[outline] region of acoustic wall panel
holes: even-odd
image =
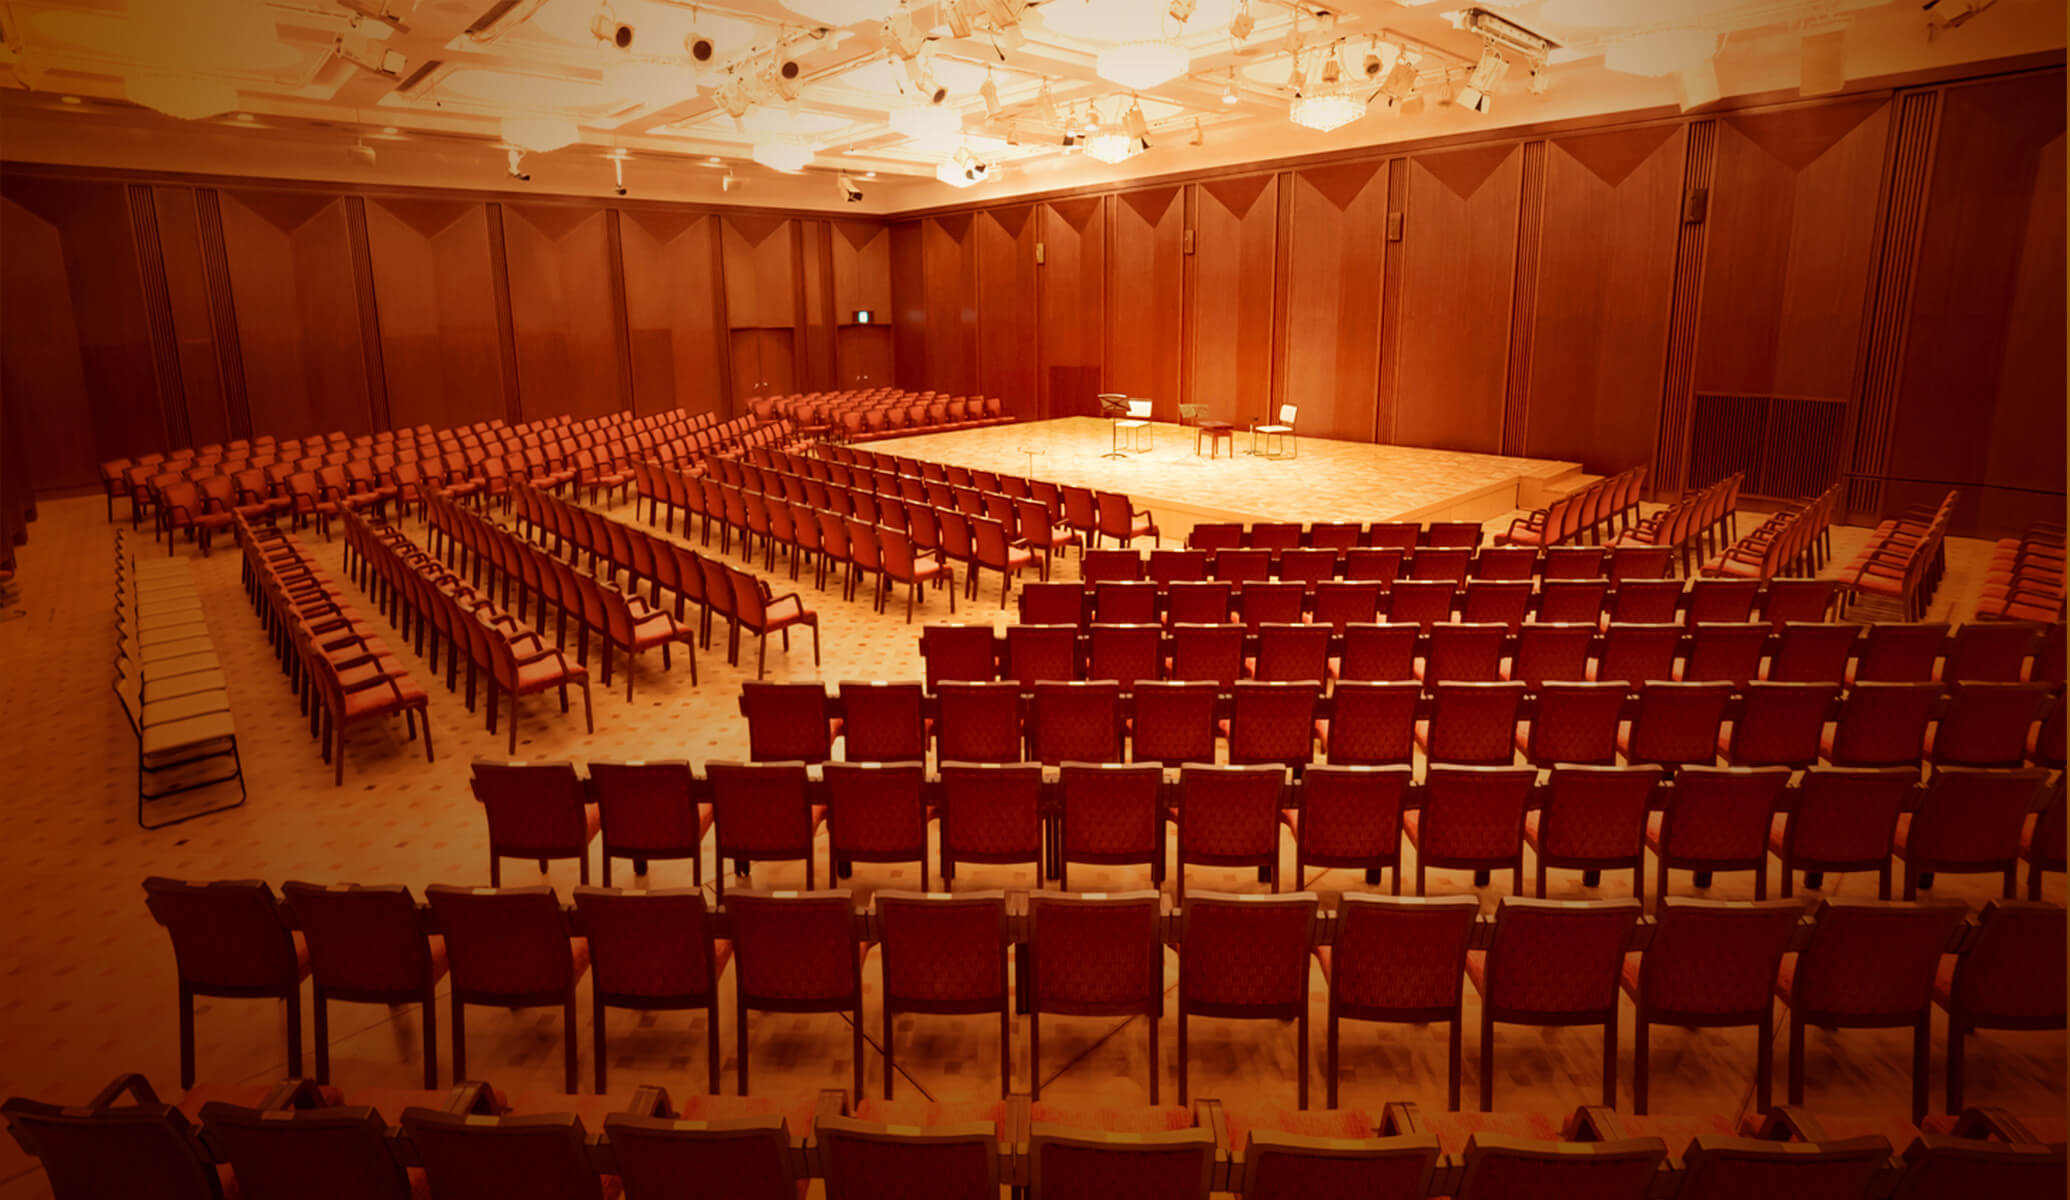
[[[1257,174],[1212,180],[1195,186],[1194,253],[1192,257],[1190,368],[1186,395],[1150,393],[1158,420],[1176,420],[1178,402],[1204,403],[1217,418],[1244,423],[1271,412],[1274,344],[1276,247],[1278,238],[1278,191],[1276,174]]]
[[[1098,196],[1048,202],[1039,207],[1039,239],[1044,255],[1038,273],[1041,417],[1090,413],[1104,365],[1106,305],[1106,201]]]
[[[798,256],[791,219],[759,214],[729,214],[719,218],[724,262],[727,323],[734,327],[795,327],[799,322]]]
[[[1108,223],[1105,366],[1101,390],[1151,398],[1159,404],[1159,415],[1170,420],[1180,391],[1181,348],[1185,319],[1183,274],[1184,188],[1167,187],[1117,193],[1107,203]]]
[[[726,339],[714,216],[644,208],[623,210],[620,228],[628,337],[635,412],[654,413],[681,407],[692,412],[722,411],[726,404]]]
[[[1385,164],[1375,161],[1306,169],[1292,172],[1290,266],[1287,270],[1283,400],[1298,405],[1298,426],[1306,435],[1361,440],[1369,439],[1378,381],[1388,188]]]
[[[368,431],[373,424],[345,198],[329,192],[220,191],[223,233],[254,433],[288,438],[329,430]]]
[[[522,416],[530,420],[566,412],[577,417],[602,415],[621,410],[618,320],[614,300],[607,211],[599,205],[505,205],[503,227]]]
[[[979,392],[1002,399],[1005,411],[1030,420],[1038,413],[1039,314],[1034,246],[1039,232],[1035,209],[1031,205],[981,211],[973,220],[976,268],[980,378]]]
[[[493,276],[490,224],[486,204],[471,201],[380,197],[366,201],[367,225],[391,420],[399,428],[422,423],[446,426],[506,415],[508,382],[498,325],[503,315]]]

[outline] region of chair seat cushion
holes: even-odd
[[[1136,1106],[1123,1108],[1085,1107],[1038,1101],[1030,1107],[1030,1123],[1055,1124],[1081,1130],[1111,1133],[1155,1133],[1191,1128],[1195,1122],[1191,1108],[1175,1106]]]
[[[1006,1105],[1004,1101],[946,1103],[914,1100],[906,1101],[891,1101],[868,1099],[857,1105],[855,1116],[858,1120],[924,1128],[953,1124],[982,1122],[992,1124],[996,1135],[1005,1136]]]

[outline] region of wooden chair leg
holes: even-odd
[[[1774,1007],[1771,999],[1764,1019],[1756,1030],[1757,1038],[1755,1099],[1755,1112],[1764,1114],[1770,1110],[1772,1094],[1774,1021]]]
[[[1920,1011],[1920,1015],[1915,1022],[1912,1066],[1913,1076],[1911,1121],[1916,1125],[1922,1121],[1928,1109],[1930,1084],[1930,1045],[1931,1003]]]
[[[1030,1074],[1030,1101],[1040,1100],[1042,1079],[1040,1069],[1040,1030],[1039,1013],[1030,1007],[1027,1012],[1029,1027]]]
[[[880,1046],[883,1059],[883,1098],[888,1101],[893,1099],[893,1080],[895,1073],[893,1038],[893,1010],[890,1004],[880,1004],[882,1029]]]
[[[1159,1104],[1161,1079],[1158,1063],[1158,1018],[1153,1014],[1148,1021],[1148,1061],[1150,1072],[1150,1103],[1154,1106]],[[1182,1070],[1184,1061],[1184,1047],[1181,1051]]]
[[[1326,1019],[1326,1077],[1325,1081],[1326,1109],[1335,1110],[1339,1102],[1339,1074],[1340,1042],[1339,1018],[1333,1006]]]
[[[179,988],[179,1045],[181,1086],[183,1090],[191,1088],[194,1083],[196,1071],[195,1058],[195,1039],[193,994],[184,981]]]
[[[1189,1026],[1188,1013],[1182,1001],[1177,1018],[1177,1054],[1178,1104],[1182,1107],[1187,1106],[1189,1095]]]
[[[464,1022],[465,1006],[458,993],[454,992],[450,996],[452,1035],[452,1070],[454,1081],[467,1080],[466,1044]]]
[[[1615,1108],[1617,1089],[1617,1061],[1619,1014],[1616,993],[1613,992],[1612,1002],[1606,1018],[1604,1030],[1603,1081],[1603,1105]]]
[[[1306,986],[1303,987],[1304,998],[1297,1021],[1297,1107],[1303,1110],[1308,1109],[1309,1075],[1309,1017],[1306,999]]]
[[[424,1083],[426,1090],[436,1090],[438,1086],[437,1023],[437,1006],[435,986],[427,987],[421,1002],[423,1032],[422,1037],[422,1051],[424,1058]]]
[[[1946,1111],[1951,1114],[1961,1114],[1965,1085],[1964,1042],[1965,1032],[1960,1015],[1955,1009],[1949,1009],[1946,1052]]]
[[[1494,1021],[1484,1000],[1482,1011],[1480,1053],[1479,1058],[1480,1109],[1484,1112],[1492,1111],[1494,1090],[1493,1081],[1493,1045]]]
[[[719,1095],[721,1085],[721,1067],[718,1022],[717,990],[715,985],[711,1000],[707,1008],[707,1030],[706,1043],[708,1066],[708,1094]]]
[[[1788,1079],[1787,1088],[1788,1103],[1792,1105],[1803,1104],[1805,1052],[1805,1023],[1794,1008],[1790,1015]]]
[[[739,971],[736,965],[736,1021],[737,1095],[744,1096],[748,1094],[749,1082],[748,1025],[748,1010],[744,1002],[743,990],[739,984]]]
[[[1633,1109],[1635,1115],[1646,1115],[1648,1110],[1650,1057],[1650,1023],[1642,1011],[1635,1020],[1634,1042]]]
[[[852,1021],[853,1089],[851,1094],[859,1100],[864,1091],[865,1077],[864,1054],[863,1018],[859,1000]],[[889,1078],[887,1073],[887,1089],[889,1085]],[[888,1036],[886,1042],[888,1049],[889,1041]]]
[[[1448,1047],[1448,1111],[1459,1111],[1461,1094],[1463,1055],[1463,1014],[1456,1007],[1449,1022]]]
[[[606,1007],[600,993],[593,996],[593,1048],[595,1087],[596,1094],[605,1094],[607,1087],[607,1063]],[[570,1036],[571,1045],[573,1032],[571,1027]]]
[[[320,1084],[329,1084],[330,1072],[328,1041],[328,1002],[322,987],[312,984],[312,1030],[315,1054],[315,1079]]]

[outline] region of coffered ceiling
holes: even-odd
[[[861,211],[974,198],[1453,132],[1794,88],[1833,92],[1850,80],[2061,48],[2061,0],[1791,0],[1455,0],[927,0],[726,0],[711,5],[680,0],[0,0],[0,117],[9,123],[8,156],[100,162],[263,173],[504,187],[530,182],[564,191],[691,189],[737,202],[844,207],[838,175],[853,181]]]

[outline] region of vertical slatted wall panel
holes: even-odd
[[[193,445],[178,344],[164,262],[163,249],[151,185],[130,183],[125,189],[143,289],[153,361],[158,386],[161,420],[169,447],[187,447]]]
[[[370,411],[374,429],[393,428],[385,369],[385,363],[364,198],[349,195],[346,199],[346,215],[360,329],[360,342],[363,353]],[[278,431],[287,436],[294,431]]]
[[[1746,472],[1745,493],[1781,499],[1800,499],[1818,495],[1837,479],[1839,451],[1848,406],[1838,399],[1697,394],[1692,407],[1686,485],[1702,488],[1737,471]]]
[[[1523,456],[1528,414],[1530,366],[1535,333],[1539,250],[1542,236],[1547,145],[1544,141],[1530,141],[1523,146],[1519,223],[1515,263],[1507,374],[1504,400],[1501,454]]]
[[[195,199],[211,325],[233,438],[249,438],[253,433],[249,400],[222,223],[219,192],[213,188],[196,188]]]
[[[1656,493],[1673,495],[1688,485],[1687,464],[1695,355],[1705,244],[1706,222],[1685,220],[1679,228],[1661,419],[1651,484]],[[1715,120],[1693,121],[1689,128],[1683,191],[1685,198],[1699,188],[1709,194],[1717,134]]]

